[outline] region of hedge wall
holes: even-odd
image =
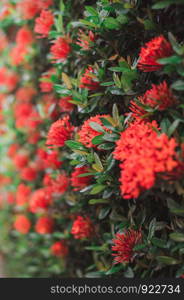
[[[2,0],[0,6],[0,187],[0,250],[6,262],[6,275],[13,277],[94,277],[119,276],[133,278],[183,277],[184,271],[184,189],[183,179],[184,171],[184,59],[183,28],[184,0],[147,1],[143,0],[100,0],[96,1],[74,0]]]

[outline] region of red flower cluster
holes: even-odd
[[[64,172],[61,174],[59,174],[55,180],[51,180],[50,185],[51,183],[51,187],[53,194],[57,194],[61,195],[65,193],[67,191],[69,184],[69,179]]]
[[[23,183],[22,183],[18,185],[16,193],[16,203],[19,207],[20,206],[27,204],[29,201],[30,196],[31,192],[31,188]]]
[[[45,188],[41,188],[37,190],[36,190],[31,194],[29,204],[29,208],[32,213],[36,213],[47,209],[52,202],[52,191],[50,187],[43,187]]]
[[[155,120],[151,123],[145,123],[137,121],[129,126],[121,135],[120,139],[116,142],[117,146],[114,152],[114,157],[122,162],[120,165],[121,169],[121,177],[120,177],[122,197],[126,199],[137,198],[142,191],[146,189],[150,189],[155,183],[158,174],[164,174],[173,171],[178,165],[177,156],[175,150],[177,145],[174,138],[169,139],[166,134],[157,135],[156,131],[152,129],[157,127]]]
[[[42,77],[40,79],[40,88],[42,92],[47,93],[51,92],[53,89],[53,84],[51,80],[51,76],[55,73],[55,69],[53,68],[52,68],[47,71],[48,72],[43,73]]]
[[[74,128],[69,121],[69,116],[66,116],[62,119],[60,119],[53,123],[50,128],[48,134],[47,138],[46,145],[59,146],[61,147],[64,146],[65,142],[66,141],[71,138]]]
[[[16,100],[23,102],[30,102],[32,99],[37,93],[35,89],[31,86],[23,86],[25,87],[20,87],[16,92]]]
[[[38,34],[39,34],[38,38],[43,38],[47,37],[50,31],[52,26],[54,23],[54,17],[50,10],[42,10],[40,15],[37,19],[36,17],[34,31]]]
[[[95,40],[95,36],[93,32],[90,30],[88,34],[88,35],[83,32],[85,31],[79,30],[78,37],[78,41],[75,43],[77,44],[84,50],[89,50],[93,44]]]
[[[38,149],[38,152],[37,152],[40,159],[42,160],[43,164],[43,168],[46,169],[48,168],[57,169],[61,167],[62,163],[63,162],[59,161],[59,153],[57,151],[53,151],[47,152],[46,151],[42,149]]]
[[[133,117],[136,118],[140,118],[144,116],[147,113],[143,106],[141,106],[141,104],[150,106],[152,108],[156,108],[161,111],[166,109],[176,103],[176,100],[172,92],[168,87],[167,83],[165,81],[158,85],[156,85],[152,84],[152,88],[151,89],[146,91],[146,93],[142,96],[138,97],[138,102],[139,100],[140,104],[134,101],[131,101],[131,104],[130,109],[133,113]]]
[[[14,223],[13,226],[19,233],[26,234],[28,233],[31,227],[31,223],[30,221],[25,215],[21,214],[22,215],[17,215]]]
[[[100,86],[96,76],[95,73],[94,69],[90,66],[85,70],[85,71],[80,81],[80,88],[85,88],[89,90],[97,90]]]
[[[17,169],[20,169],[24,167],[28,164],[29,160],[29,158],[27,154],[25,154],[17,153],[13,158],[14,165],[15,165]]]
[[[91,117],[85,121],[82,126],[78,133],[79,137],[79,141],[85,146],[88,148],[92,148],[90,147],[96,148],[96,144],[95,146],[92,142],[93,138],[100,135],[100,133],[91,127],[90,124],[92,122],[99,123],[97,124],[101,125],[104,130],[104,131],[111,132],[105,126],[104,127],[100,118],[107,118],[110,116],[108,115],[97,115],[93,117]]]
[[[5,87],[8,91],[9,92],[13,91],[18,83],[20,78],[18,74],[11,70],[6,69],[5,67],[1,67],[0,70],[0,86],[5,86]]]
[[[116,234],[116,238],[114,239],[113,240],[114,245],[112,247],[112,251],[118,252],[111,255],[115,256],[115,263],[125,263],[133,260],[135,252],[133,249],[136,245],[140,243],[142,239],[142,234],[140,230],[138,231],[136,231],[132,229],[128,230],[124,233],[118,233]]]
[[[66,245],[64,241],[60,241],[56,242],[52,245],[50,249],[52,254],[53,255],[59,257],[64,257],[62,258],[66,257],[69,251],[67,246]]]
[[[61,112],[71,112],[74,108],[74,104],[69,102],[73,99],[70,97],[61,97],[63,98],[59,99],[59,106],[61,110]]]
[[[17,8],[20,12],[22,16],[23,19],[31,19],[35,17],[35,15],[39,13],[42,9],[46,9],[52,5],[53,4],[53,0],[39,0],[35,1],[31,0],[23,0],[17,4]]]
[[[29,182],[30,181],[32,181],[36,179],[37,175],[37,170],[34,168],[36,167],[28,166],[26,167],[25,167],[20,171],[20,175],[21,179],[22,179]]]
[[[90,219],[87,217],[78,216],[74,222],[72,226],[71,233],[72,234],[73,234],[75,239],[83,239],[92,237],[94,233],[94,226]]]
[[[35,226],[35,231],[40,234],[49,234],[53,232],[54,224],[54,222],[52,218],[51,217],[43,216],[39,218],[38,219]]]
[[[88,185],[89,185],[90,182],[92,178],[92,176],[79,177],[79,175],[81,175],[85,173],[88,173],[89,171],[88,167],[84,166],[83,167],[75,168],[76,169],[72,172],[71,177],[71,184],[74,188],[75,191],[81,190],[82,189]]]
[[[67,59],[68,56],[71,51],[71,48],[69,44],[69,39],[67,38],[60,37],[53,41],[53,45],[51,47],[50,51],[52,55],[52,59],[55,61],[59,61],[62,62]]]
[[[161,36],[153,38],[152,40],[146,43],[144,47],[142,47],[139,56],[138,68],[145,72],[149,72],[159,70],[163,67],[162,66],[161,64],[157,62],[157,60],[162,58],[171,56],[174,53],[170,44],[165,38],[165,37],[161,35]]]
[[[31,44],[32,44],[34,40],[33,38],[32,31],[30,30],[25,26],[24,26],[17,32],[16,39],[16,45],[12,50],[10,54],[12,63],[14,65],[18,65],[24,62],[25,55],[26,56],[29,52],[29,48]]]
[[[20,103],[15,104],[14,108],[14,112],[16,121],[16,127],[22,129],[20,128],[25,129],[26,127],[28,131],[38,128],[36,127],[42,122],[38,112],[36,111],[34,106],[30,103],[24,103],[20,102]]]

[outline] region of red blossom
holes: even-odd
[[[71,177],[71,184],[74,188],[75,191],[81,190],[82,189],[88,185],[89,185],[90,182],[92,178],[92,176],[79,177],[79,175],[86,173],[90,172],[89,171],[88,167],[84,166],[83,167],[75,168],[76,169],[72,172]]]
[[[64,241],[60,241],[56,242],[52,245],[50,249],[52,254],[53,255],[59,257],[63,257],[67,256],[68,252],[69,252],[68,248],[65,243]]]
[[[13,225],[14,229],[20,233],[25,234],[27,234],[29,231],[31,227],[31,223],[30,221],[25,215],[21,214],[22,215],[17,215],[15,221]]]
[[[62,163],[63,162],[59,161],[59,155],[58,151],[54,151],[46,152],[46,151],[42,149],[38,149],[38,153],[37,151],[39,157],[43,162],[44,168],[48,168],[57,169],[61,167]]]
[[[92,148],[90,147],[96,148],[97,146],[92,143],[93,138],[100,135],[100,133],[91,127],[90,124],[92,122],[99,123],[97,124],[101,125],[104,130],[104,131],[111,132],[105,126],[104,127],[100,118],[107,118],[111,116],[109,115],[98,115],[91,117],[85,121],[81,127],[81,128],[78,133],[79,137],[79,141],[85,146],[88,148]]]
[[[88,33],[88,35],[84,33],[84,31],[83,30],[79,30],[78,37],[78,41],[75,43],[77,44],[84,50],[89,50],[93,44],[95,40],[95,36],[93,32],[90,30]]]
[[[33,213],[41,212],[42,210],[46,210],[52,203],[52,189],[49,187],[45,187],[34,191],[31,195],[29,203],[29,210]]]
[[[173,52],[171,45],[165,38],[165,37],[161,35],[152,39],[152,40],[146,43],[141,49],[139,56],[138,68],[145,72],[149,72],[159,70],[162,68],[162,65],[156,61],[159,59],[171,56]]]
[[[46,9],[50,7],[53,3],[53,0],[39,0],[35,1],[31,0],[22,0],[17,4],[17,8],[20,12],[22,16],[23,19],[33,19],[42,9]]]
[[[23,27],[19,29],[16,35],[16,43],[25,47],[33,43],[34,39],[32,31],[26,26],[23,26]]]
[[[112,251],[118,252],[111,255],[115,256],[115,263],[126,263],[132,261],[136,252],[133,249],[136,245],[140,243],[142,239],[142,235],[141,231],[136,231],[132,229],[128,230],[124,233],[118,233],[117,232],[115,240],[114,238],[113,241]]]
[[[43,73],[40,79],[40,88],[42,92],[47,93],[51,92],[53,89],[53,84],[51,80],[51,76],[55,73],[55,69],[53,68],[52,68],[47,71],[48,72]]]
[[[23,86],[25,87],[20,87],[16,92],[16,100],[24,102],[30,102],[34,96],[35,96],[37,92],[36,92],[35,88],[34,88],[31,86]]]
[[[62,147],[66,143],[64,142],[70,139],[74,130],[74,128],[69,121],[69,116],[66,116],[62,118],[64,119],[60,119],[53,123],[50,128],[48,134],[47,138],[46,145]]]
[[[52,26],[54,23],[54,17],[51,11],[46,10],[42,10],[40,15],[37,19],[36,17],[34,30],[38,35],[39,33],[38,38],[44,38],[48,36]]]
[[[94,226],[90,219],[87,217],[78,216],[74,222],[72,226],[71,233],[72,234],[73,234],[75,239],[83,239],[92,237],[94,233]]]
[[[20,206],[24,205],[28,203],[31,192],[31,188],[28,186],[22,183],[18,185],[16,193],[16,203],[19,207]]]
[[[134,101],[129,102],[131,103],[130,110],[132,111],[134,119],[135,118],[140,118],[144,116],[147,112],[142,105],[140,104],[149,106],[152,108],[156,108],[161,111],[166,109],[176,103],[176,99],[173,94],[171,90],[169,88],[166,82],[165,81],[157,85],[152,84],[152,88],[151,89],[146,91],[146,93],[142,96],[138,97],[138,103]]]
[[[97,90],[100,86],[96,76],[95,73],[94,69],[90,66],[85,70],[85,71],[82,77],[81,76],[80,84],[80,88],[85,88],[89,90]]]
[[[51,187],[52,191],[54,194],[58,194],[62,195],[63,194],[67,191],[69,184],[69,179],[65,173],[63,172],[61,175],[60,173],[54,181],[54,178],[51,182]]]
[[[71,51],[71,46],[70,48],[69,42],[67,38],[60,37],[53,41],[53,45],[51,47],[50,51],[52,55],[52,59],[55,61],[59,60],[60,61],[62,62],[67,59],[68,56]]]
[[[19,169],[20,169],[24,167],[28,164],[29,160],[29,158],[27,154],[24,154],[18,153],[14,156],[13,160],[14,164],[18,170]]]
[[[121,169],[121,177],[120,177],[122,197],[126,199],[137,198],[141,192],[152,187],[155,183],[156,179],[159,174],[166,174],[173,171],[178,165],[178,159],[175,151],[177,144],[174,138],[169,139],[165,133],[158,135],[154,128],[159,129],[155,121],[151,123],[147,123],[136,121],[129,126],[121,135],[120,139],[116,143],[116,148],[114,152],[114,157],[121,161],[120,167]]]
[[[35,170],[36,169],[30,166],[26,166],[28,167],[24,167],[20,172],[20,175],[21,179],[25,180],[26,181],[32,181],[36,179],[37,175],[37,171]]]
[[[50,217],[43,216],[39,218],[38,219],[35,226],[35,231],[40,234],[48,234],[53,232],[54,222],[54,220]]]
[[[59,99],[59,106],[61,110],[61,112],[71,112],[74,108],[76,106],[72,103],[69,102],[73,99],[70,97],[61,97],[63,98]]]

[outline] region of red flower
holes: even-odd
[[[93,32],[91,31],[90,30],[87,36],[82,30],[79,30],[78,37],[78,41],[75,43],[77,44],[84,50],[89,50],[93,44],[95,40],[95,36]]]
[[[72,234],[73,234],[75,239],[83,239],[92,237],[92,236],[94,233],[94,226],[89,218],[87,217],[78,216],[74,222],[72,226],[71,233]]]
[[[42,210],[46,210],[52,203],[52,191],[50,187],[44,187],[46,188],[41,188],[37,190],[35,190],[32,194],[30,198],[29,204],[29,208],[32,213],[36,213],[42,211]]]
[[[42,149],[38,149],[38,154],[39,158],[43,161],[44,168],[49,168],[56,169],[60,168],[60,167],[62,164],[61,160],[60,162],[59,159],[59,153],[56,151],[46,152],[46,151]]]
[[[115,263],[124,263],[132,261],[134,257],[135,252],[133,249],[136,245],[140,243],[142,239],[142,235],[141,231],[136,231],[132,229],[128,230],[124,233],[117,233],[116,235],[116,239],[113,239],[114,246],[112,246],[112,251],[118,252],[111,255],[115,256]]]
[[[7,197],[7,203],[10,204],[14,204],[15,202],[15,194],[12,192],[8,192]]]
[[[26,166],[28,167],[25,167],[21,170],[20,175],[21,179],[28,181],[32,181],[36,179],[37,175],[37,171],[35,170],[36,169],[30,166]]]
[[[8,153],[7,153],[9,157],[13,158],[14,156],[17,152],[20,146],[18,144],[14,143],[9,146]]]
[[[33,87],[29,86],[24,86],[26,87],[20,87],[16,92],[16,100],[24,102],[30,102],[34,96],[35,96],[37,92],[36,91]]]
[[[114,157],[122,162],[120,165],[121,171],[121,175],[120,179],[122,196],[126,199],[133,198],[137,198],[142,191],[146,189],[150,189],[155,183],[157,175],[168,173],[174,170],[178,165],[175,149],[177,145],[174,138],[169,139],[164,133],[157,135],[156,131],[152,128],[158,128],[156,122],[148,123],[138,122],[138,121],[131,124],[121,135],[120,139],[116,142],[117,146],[114,152]]]
[[[19,128],[27,128],[30,130],[37,128],[38,125],[42,122],[38,112],[36,111],[34,106],[30,103],[18,103],[14,105],[14,110],[16,122],[16,127]]]
[[[89,90],[97,90],[100,86],[98,81],[97,80],[97,75],[96,77],[94,69],[90,66],[85,70],[85,72],[82,77],[80,81],[80,88],[85,88]]]
[[[0,12],[0,21],[4,20],[4,19],[10,15],[14,7],[11,3],[5,3],[1,9]]]
[[[69,102],[73,99],[70,97],[63,97],[59,100],[59,105],[62,113],[63,112],[71,112],[74,108],[74,104]]]
[[[21,206],[28,203],[31,192],[31,188],[23,183],[22,183],[18,185],[16,193],[16,204],[19,206]]]
[[[8,91],[9,92],[10,92],[14,90],[19,80],[19,78],[18,74],[11,70],[6,69],[5,67],[1,67],[0,70],[0,86],[4,85]]]
[[[23,26],[23,27],[19,29],[16,35],[16,43],[20,45],[25,47],[33,43],[34,40],[32,31],[26,26]]]
[[[65,142],[66,141],[71,138],[74,128],[69,121],[69,116],[66,116],[62,119],[60,119],[53,123],[50,128],[48,134],[47,138],[46,145],[59,146],[64,146]]]
[[[139,56],[140,58],[138,64],[138,68],[145,72],[149,72],[159,70],[163,67],[162,66],[161,64],[157,62],[157,60],[162,58],[172,56],[173,52],[172,48],[169,42],[161,35],[161,36],[153,38],[152,40],[146,43],[144,47],[142,47]]]
[[[130,109],[133,113],[133,117],[138,118],[143,117],[147,112],[141,105],[141,104],[151,106],[149,107],[156,108],[161,111],[166,109],[176,103],[176,100],[172,92],[168,87],[166,82],[164,80],[164,82],[158,85],[153,84],[151,89],[147,91],[146,92],[143,96],[137,98],[139,99],[140,105],[134,101],[131,101],[131,105]]]
[[[13,226],[19,233],[26,234],[28,233],[31,227],[31,224],[29,219],[24,215],[17,215],[14,223]]]
[[[66,242],[61,241],[57,241],[59,242],[56,242],[52,245],[50,249],[52,254],[53,255],[59,257],[63,257],[67,256],[68,252],[68,248],[65,243]]]
[[[23,19],[31,19],[35,17],[35,15],[39,13],[42,9],[46,9],[52,5],[53,4],[53,0],[39,0],[35,1],[31,0],[23,0],[17,4],[17,8],[20,12],[22,16]]]
[[[19,153],[15,155],[13,159],[14,164],[16,167],[16,168],[20,169],[24,167],[28,164],[29,158],[27,154],[19,154]]]
[[[54,23],[54,17],[52,13],[50,11],[46,10],[42,10],[40,15],[37,19],[36,17],[34,31],[38,34],[39,34],[38,38],[44,38],[48,36],[52,26]]]
[[[79,175],[86,173],[90,172],[89,171],[88,167],[84,166],[83,167],[75,168],[76,169],[72,172],[71,177],[71,184],[74,188],[75,191],[81,190],[82,189],[88,185],[89,185],[90,182],[92,178],[92,176],[79,177]]]
[[[70,46],[67,38],[58,37],[53,43],[50,50],[52,55],[53,60],[57,61],[58,60],[62,62],[62,61],[66,60],[68,56],[71,51],[71,47]]]
[[[55,180],[52,180],[51,185],[52,191],[53,193],[62,195],[63,194],[66,192],[69,184],[69,179],[64,172],[61,174],[59,174]]]
[[[48,72],[43,73],[42,77],[40,79],[40,87],[41,91],[45,93],[50,92],[53,90],[53,84],[51,80],[51,76],[55,73],[55,69],[53,68],[52,68],[47,71]]]
[[[107,118],[111,116],[109,115],[97,115],[93,117],[91,117],[85,121],[82,126],[78,133],[79,137],[79,141],[85,146],[88,148],[94,147],[92,148],[98,147],[92,143],[93,138],[100,135],[101,133],[97,131],[90,126],[90,123],[93,122],[97,123],[102,126],[102,127],[105,131],[110,132],[105,126],[104,127],[100,118]]]
[[[43,216],[39,218],[36,223],[35,227],[35,231],[40,234],[48,234],[53,232],[54,222],[52,218]]]

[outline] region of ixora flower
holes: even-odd
[[[112,254],[115,258],[114,262],[115,264],[120,263],[126,263],[132,261],[136,252],[133,249],[136,245],[140,243],[142,239],[142,233],[139,229],[139,231],[136,231],[132,229],[128,230],[124,233],[117,233],[115,239],[113,239],[113,242],[112,251],[117,252]]]
[[[43,168],[49,168],[56,169],[60,168],[60,167],[62,164],[61,160],[60,162],[59,159],[59,155],[58,151],[52,151],[48,152],[42,149],[38,149],[37,153],[39,158],[40,158],[43,163]]]
[[[45,188],[41,188],[37,190],[36,190],[31,194],[29,204],[29,209],[32,213],[36,213],[42,211],[42,210],[46,210],[52,203],[52,189],[49,187],[43,187]]]
[[[61,195],[63,194],[67,191],[69,184],[69,179],[65,173],[64,172],[62,173],[57,176],[55,180],[53,178],[51,182],[51,187],[53,194],[57,194]]]
[[[93,236],[95,229],[94,231],[94,226],[90,219],[87,217],[78,216],[74,222],[72,226],[71,233],[72,234],[73,234],[75,239],[80,239],[91,238]]]
[[[30,86],[24,86],[17,89],[16,94],[16,100],[23,102],[30,102],[32,99],[37,93],[36,89],[34,87]]]
[[[147,123],[136,121],[129,126],[121,135],[120,139],[116,143],[116,147],[114,153],[115,158],[121,161],[120,167],[121,169],[121,176],[120,178],[122,195],[124,199],[137,198],[141,192],[152,187],[155,183],[157,176],[170,173],[178,167],[179,162],[175,151],[177,144],[174,138],[169,139],[165,133],[158,135],[154,129],[158,129],[157,123],[154,121],[151,123]]]
[[[38,37],[39,38],[43,38],[47,37],[50,31],[52,26],[54,23],[54,17],[51,11],[47,10],[42,10],[40,15],[35,21],[35,25],[34,29],[35,33],[39,34]]]
[[[53,255],[59,257],[66,257],[69,251],[67,246],[64,241],[58,241],[56,242],[51,246],[50,250],[52,254]]]
[[[171,45],[165,38],[165,37],[161,35],[152,39],[152,40],[146,43],[141,49],[139,56],[138,68],[143,71],[145,72],[149,72],[159,70],[162,68],[162,65],[156,61],[159,59],[171,56],[173,52]]]
[[[35,227],[35,231],[40,234],[48,234],[53,232],[54,222],[54,221],[51,217],[43,216],[41,217],[39,217],[36,223]]]
[[[92,148],[90,147],[96,148],[97,146],[92,143],[93,138],[101,134],[90,126],[90,123],[94,122],[99,124],[105,130],[103,131],[111,132],[105,126],[104,127],[100,118],[107,118],[111,116],[109,115],[97,115],[92,117],[85,121],[81,127],[81,128],[78,133],[79,137],[79,141],[85,146],[88,148]]]
[[[30,201],[29,200],[31,193],[31,188],[23,183],[22,183],[18,185],[16,193],[16,204],[17,206],[21,206],[26,204]]]
[[[60,147],[64,146],[65,142],[66,141],[71,138],[74,128],[69,121],[69,117],[68,115],[64,117],[62,118],[64,119],[60,119],[53,123],[50,128],[48,134],[47,138],[46,145],[50,145],[50,147],[56,146]]]
[[[156,108],[161,111],[162,111],[175,104],[176,103],[176,99],[173,94],[171,90],[169,88],[166,82],[166,80],[158,85],[156,85],[152,84],[152,88],[146,91],[146,93],[142,96],[138,97],[138,101],[140,102],[140,106],[138,102],[133,101],[129,102],[131,103],[130,110],[132,111],[134,119],[135,118],[140,118],[144,116],[147,112],[141,104],[144,105],[150,106],[152,108]]]
[[[26,166],[28,167],[24,167],[20,172],[20,175],[21,179],[22,179],[26,181],[31,181],[35,180],[37,176],[37,172],[35,168],[31,166]]]
[[[96,76],[95,71],[90,65],[85,71],[83,75],[80,80],[80,88],[85,88],[92,91],[95,90],[97,90],[100,86]]]
[[[82,189],[88,185],[89,185],[90,182],[92,178],[92,176],[88,176],[80,177],[78,176],[81,175],[85,173],[88,173],[89,171],[88,167],[84,166],[83,167],[75,168],[76,169],[72,172],[71,177],[71,184],[73,188],[74,186],[74,190],[77,191]]]
[[[89,34],[85,34],[83,30],[80,29],[78,34],[78,38],[76,44],[80,46],[83,50],[89,50],[93,44],[95,40],[95,35],[91,30],[87,33]]]
[[[39,85],[42,92],[47,93],[51,92],[53,89],[53,82],[51,80],[51,76],[55,73],[55,69],[53,68],[50,69],[46,72],[43,73],[40,79],[40,85]]]
[[[73,100],[72,99],[71,97],[63,97],[59,99],[59,106],[61,110],[61,112],[70,112],[74,109],[75,105],[69,101]]]
[[[39,0],[35,1],[31,0],[22,0],[18,3],[17,4],[17,8],[20,12],[22,16],[22,18],[28,20],[34,18],[42,9],[46,9],[52,5],[53,4],[53,0]]]
[[[21,45],[25,45],[23,46],[25,47],[33,43],[34,41],[33,33],[32,32],[27,26],[23,26],[23,27],[19,29],[16,35],[16,43]]]
[[[17,215],[15,221],[13,225],[14,229],[20,233],[25,234],[27,234],[29,231],[31,227],[31,223],[30,221],[25,215],[21,214],[22,215]]]
[[[60,37],[53,41],[53,45],[51,47],[50,51],[52,55],[52,59],[55,61],[57,61],[57,60],[62,62],[67,59],[68,56],[71,51],[70,43],[70,39],[66,37]]]

